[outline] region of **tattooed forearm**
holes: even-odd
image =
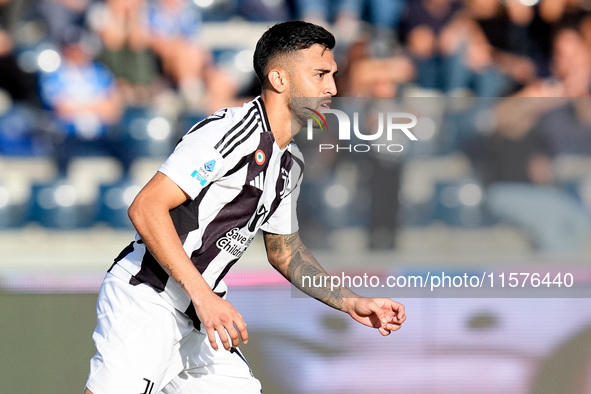
[[[291,245],[298,237],[297,233],[293,233],[295,234],[285,235],[283,237],[283,245],[286,247],[290,247]]]
[[[289,263],[289,274],[288,278],[294,285],[305,293],[317,299],[338,310],[342,309],[343,301],[342,293],[340,287],[336,287],[333,289],[329,288],[328,274],[323,270],[310,251],[301,243]]]
[[[312,254],[301,241],[297,233],[286,235],[280,235],[265,233],[264,237],[268,255],[271,264],[295,286],[305,293],[321,301],[334,308],[341,310],[343,306],[343,297],[341,288],[337,287],[331,289],[328,275],[316,260]]]
[[[303,263],[300,268],[300,273],[299,271],[300,276],[313,277],[314,277],[322,273],[318,268],[308,263]]]
[[[269,243],[267,247],[269,252],[275,253],[279,252],[281,249],[281,244],[279,240],[278,239],[274,239]]]
[[[264,233],[264,238],[266,249],[271,262],[276,261],[286,261],[290,258],[291,252],[291,245],[298,237],[297,233],[292,234],[288,235],[280,235],[268,233]],[[277,266],[276,268],[280,270]]]

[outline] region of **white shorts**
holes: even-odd
[[[253,375],[245,359],[238,349],[225,350],[218,340],[220,350],[216,351],[211,346],[205,333],[196,329],[189,318],[162,299],[150,286],[142,285],[133,286],[108,273],[99,292],[97,307],[97,325],[92,337],[98,350],[91,361],[87,388],[95,394],[217,393],[262,393],[260,382]]]

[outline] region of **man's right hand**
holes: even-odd
[[[231,303],[219,297],[212,292],[206,296],[194,301],[196,311],[201,323],[205,329],[209,340],[213,349],[218,350],[218,346],[215,334],[216,331],[225,349],[228,350],[239,345],[240,337],[245,345],[248,341],[248,335],[246,325],[241,314],[235,308]]]
[[[187,293],[193,302],[198,316],[206,331],[212,347],[218,351],[218,346],[215,335],[216,330],[224,347],[229,350],[233,346],[237,346],[241,337],[245,344],[248,338],[246,326],[241,315],[232,304],[217,296],[211,289],[187,255],[173,224],[169,211],[185,202],[189,197],[183,190],[164,174],[158,172],[138,194],[129,210],[129,216],[140,236],[152,254],[163,268]]]

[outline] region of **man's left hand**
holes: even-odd
[[[361,297],[359,298],[350,298],[350,307],[345,310],[353,319],[367,326],[377,328],[380,333],[384,336],[389,335],[392,331],[396,331],[401,328],[402,323],[406,320],[405,309],[403,305],[388,298],[367,298]]]

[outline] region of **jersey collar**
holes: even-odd
[[[264,131],[269,132],[271,131],[270,123],[269,122],[264,104],[263,99],[259,96],[257,97],[256,97],[254,101],[255,105],[256,106],[263,121],[263,127]]]

